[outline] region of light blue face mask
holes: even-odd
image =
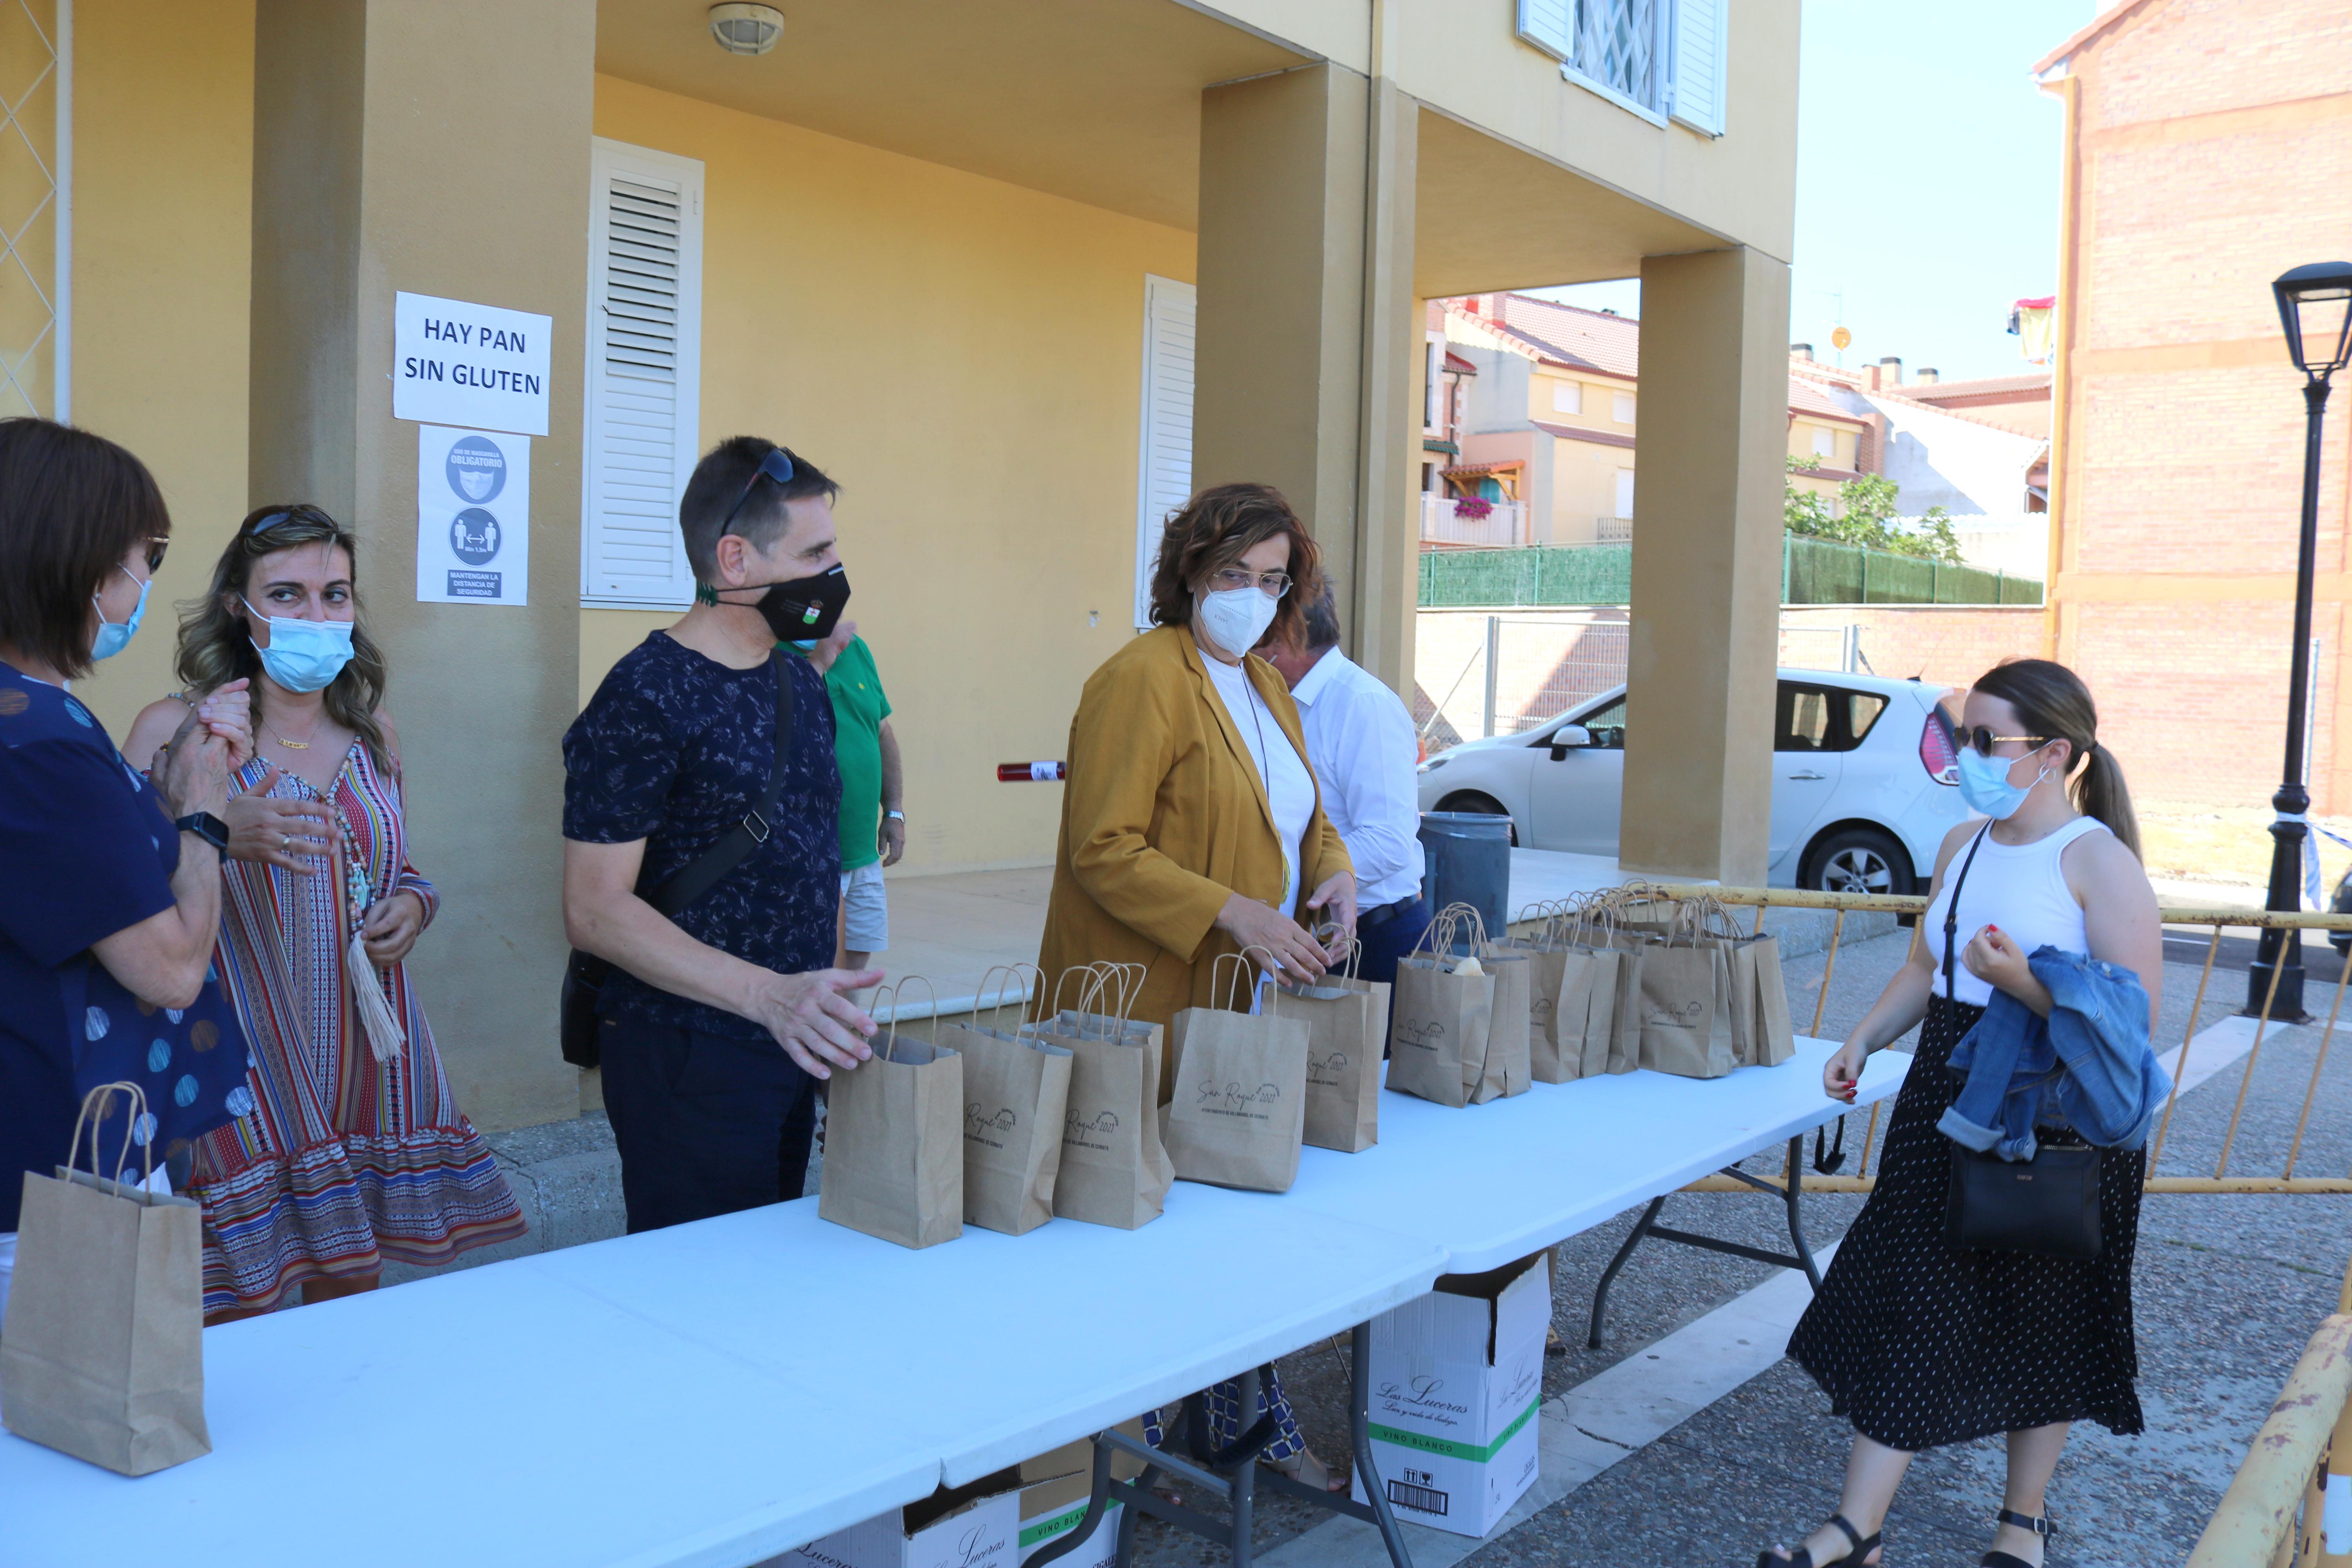
[[[332,682],[351,658],[353,623],[267,616],[272,640],[268,647],[254,644],[268,678],[289,692],[306,693],[321,689]],[[247,607],[258,616],[262,614],[247,600]]]
[[[2021,786],[2010,783],[2008,774],[2019,758],[1982,756],[1971,747],[1962,750],[1958,760],[1958,787],[1961,798],[1970,809],[1996,821],[2007,819],[2020,808],[2032,788],[2051,774],[2046,764],[2032,784]]]
[[[819,639],[794,639],[790,641],[790,646],[805,655],[813,651]]]
[[[126,622],[119,625],[106,621],[102,606],[99,608],[100,626],[94,639],[91,653],[92,661],[102,661],[119,654],[130,642],[139,628],[152,584],[152,579],[140,583],[139,601]],[[99,605],[97,596],[93,595],[93,606]]]

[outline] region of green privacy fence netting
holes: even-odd
[[[1632,579],[1632,545],[1622,543],[1426,552],[1420,556],[1419,605],[1424,608],[1628,604]],[[1913,557],[1786,534],[1783,556],[1783,603],[1793,605],[1843,604],[2036,605],[2043,602],[2041,581],[1969,566],[1938,563]]]

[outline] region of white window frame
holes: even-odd
[[[694,578],[679,535],[667,590],[632,595],[608,588],[597,580],[602,542],[597,500],[607,413],[603,373],[607,321],[603,306],[608,234],[604,216],[609,178],[617,174],[677,189],[680,198],[677,311],[672,405],[673,437],[671,527],[677,528],[677,508],[699,455],[699,400],[701,331],[704,166],[701,161],[596,136],[592,142],[592,189],[587,329],[583,335],[583,437],[582,461],[581,604],[589,608],[684,609],[693,602]]]
[[[1138,632],[1150,629],[1150,582],[1168,510],[1163,500],[1155,501],[1152,466],[1154,446],[1163,434],[1158,394],[1161,373],[1158,327],[1162,312],[1175,307],[1192,312],[1197,329],[1197,288],[1192,284],[1146,273],[1139,414],[1138,501],[1133,620]],[[1185,494],[1190,494],[1194,381],[1189,365],[1182,373],[1184,390],[1181,416],[1186,471]]]
[[[1630,521],[1633,515],[1635,481],[1635,469],[1622,468],[1616,470],[1614,504],[1616,509],[1615,514],[1618,519]]]
[[[1552,409],[1556,413],[1581,416],[1583,412],[1582,383],[1572,380],[1561,380],[1552,383]]]
[[[1655,101],[1644,101],[1580,70],[1575,63],[1580,0],[1517,0],[1517,36],[1558,60],[1562,79],[1660,128],[1673,121],[1710,138],[1724,135],[1724,101],[1727,89],[1728,0],[1654,0],[1651,81]],[[1712,22],[1712,57],[1696,56],[1707,28],[1690,32],[1695,58],[1682,60],[1685,42],[1683,13],[1685,6],[1693,8],[1692,22]],[[1678,91],[1679,79],[1693,69],[1711,69],[1710,90],[1695,95]]]
[[[1619,392],[1612,395],[1612,419],[1614,423],[1631,426],[1635,424],[1637,409],[1635,395],[1628,392]]]
[[[1812,455],[1817,458],[1835,458],[1836,454],[1836,434],[1831,427],[1816,426],[1811,427],[1811,446]]]

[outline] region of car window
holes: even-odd
[[[1888,699],[1876,693],[1849,692],[1846,696],[1847,727],[1845,743],[1848,748],[1859,746],[1888,705]]]
[[[1780,684],[1774,749],[1779,752],[1819,752],[1832,749],[1831,693],[1822,689],[1784,682]]]
[[[1622,698],[1616,701],[1573,721],[1584,727],[1591,738],[1592,747],[1599,749],[1622,750],[1624,746],[1625,700]]]

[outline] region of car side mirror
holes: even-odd
[[[1550,755],[1552,761],[1564,761],[1570,749],[1591,747],[1592,742],[1590,732],[1582,727],[1571,724],[1562,726],[1553,731],[1549,739]]]

